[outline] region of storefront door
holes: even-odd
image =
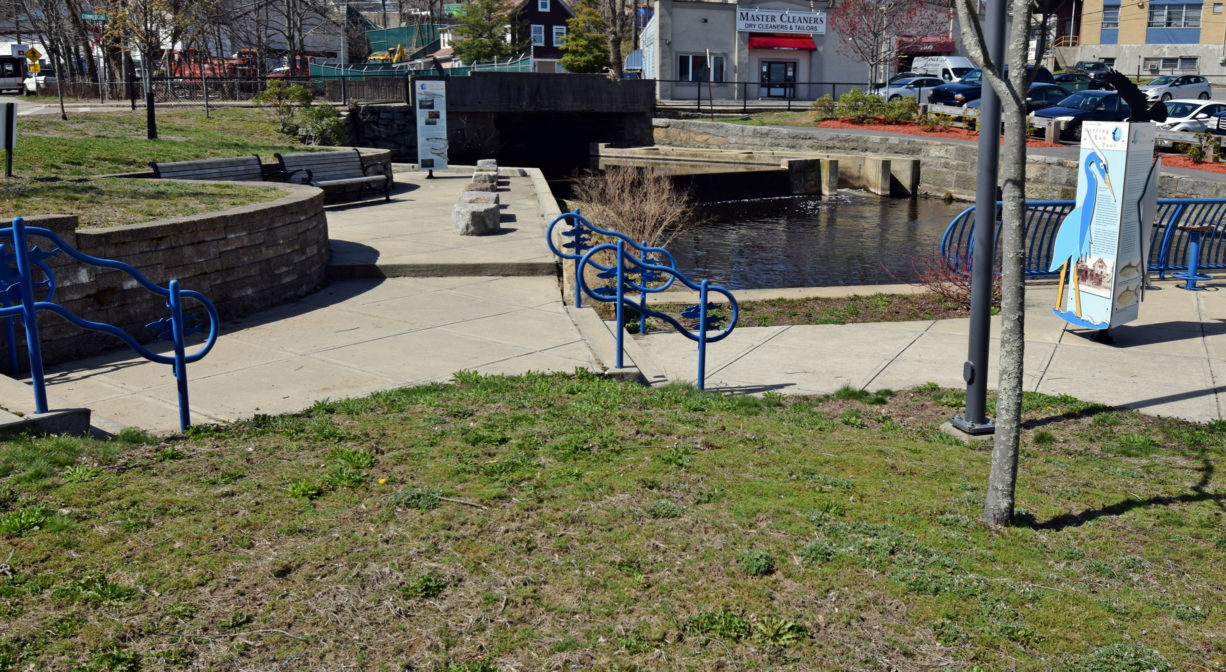
[[[795,98],[795,90],[797,63],[794,61],[760,61],[760,91],[759,96],[765,98]]]

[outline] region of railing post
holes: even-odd
[[[171,311],[171,322],[174,351],[174,367],[173,372],[175,376],[179,400],[180,431],[186,431],[190,424],[190,416],[185,353],[185,332],[179,284],[177,279],[172,279],[169,283],[169,307]]]
[[[35,395],[36,412],[42,414],[48,411],[42,358],[38,330],[32,278],[24,221],[23,217],[15,217],[12,221],[12,227],[15,258],[20,279],[20,292],[23,310],[22,315],[29,354],[30,373]]]
[[[616,264],[617,262],[616,283],[616,318],[615,328],[617,345],[616,368],[620,369],[624,367],[624,359],[623,354],[624,350],[623,305],[625,287],[624,282],[624,241],[619,239],[617,245]]]
[[[639,332],[640,336],[646,333],[646,325],[645,310],[647,303],[647,294],[646,289],[647,277],[647,273],[644,268],[639,274],[640,280],[640,293],[639,309],[640,321]],[[640,258],[645,263],[654,263],[654,258],[648,259],[646,250],[640,252]],[[648,246],[647,242],[644,239],[641,243],[644,249]]]
[[[707,335],[707,315],[708,287],[709,281],[704,279],[701,283],[700,293],[699,316],[699,346],[698,369],[698,384],[697,386],[700,391],[705,389],[705,355]]]

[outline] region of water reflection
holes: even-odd
[[[682,271],[691,279],[704,279],[729,288],[768,288],[876,284],[915,279],[915,259],[935,256],[944,228],[968,204],[948,203],[935,199],[889,199],[862,192],[841,192],[833,197],[790,197],[728,202],[699,206],[699,218],[706,224],[684,228],[668,245]]]

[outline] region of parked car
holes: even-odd
[[[892,76],[884,83],[874,83],[872,87],[873,90],[890,86],[902,80],[911,78],[921,76],[921,73],[910,71],[903,71]]]
[[[1027,113],[1055,105],[1070,96],[1073,92],[1068,90],[1057,84],[1039,83],[1033,83],[1027,93],[1026,99]],[[966,103],[965,108],[970,109],[978,109],[982,103],[980,98]]]
[[[1116,91],[1079,91],[1060,101],[1055,105],[1037,110],[1031,115],[1032,119],[1054,119],[1066,122],[1062,136],[1080,142],[1082,125],[1086,121],[1122,121],[1132,113],[1129,107]]]
[[[1069,69],[1069,73],[1081,74],[1085,75],[1091,79],[1100,82],[1105,80],[1107,74],[1110,69],[1106,64],[1100,61],[1078,61],[1073,67]]]
[[[903,79],[881,88],[870,91],[872,95],[880,96],[888,101],[893,101],[904,97],[913,98],[918,102],[925,100],[931,89],[946,83],[941,78],[932,76],[918,76]]]
[[[961,106],[972,100],[978,99],[981,95],[981,87],[983,83],[981,69],[975,69],[965,75],[961,80],[942,85],[932,90],[928,97],[928,103],[935,104]],[[1054,79],[1051,73],[1044,67],[1039,66],[1034,73],[1033,82],[1053,83]],[[1030,70],[1036,66],[1027,66]]]
[[[1139,87],[1150,102],[1160,101],[1167,101],[1177,98],[1189,99],[1193,98],[1208,100],[1211,96],[1210,84],[1204,76],[1196,75],[1162,75]]]
[[[1159,130],[1192,133],[1202,133],[1207,131],[1216,130],[1218,123],[1217,115],[1226,111],[1226,103],[1196,99],[1180,99],[1163,102],[1167,112],[1167,118],[1165,122],[1155,124]],[[1158,138],[1155,142],[1158,147],[1170,147],[1174,145],[1175,141]]]
[[[17,93],[21,93],[24,87],[23,80],[25,76],[25,58],[14,56],[0,56],[0,92],[7,90],[11,90]]]
[[[1054,82],[1072,92],[1104,88],[1103,85],[1084,73],[1063,73],[1054,77]]]

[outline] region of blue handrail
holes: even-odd
[[[593,233],[621,240],[637,248],[648,250],[650,255],[656,255],[659,260],[667,260],[668,266],[675,269],[676,265],[674,258],[667,250],[661,247],[649,246],[643,241],[635,241],[619,231],[600,228],[594,225],[580,214],[579,209],[560,214],[550,222],[546,235],[547,244],[552,252],[560,258],[578,261],[593,244],[590,238]],[[563,243],[562,247],[570,249],[569,253],[558,250],[553,241],[554,227],[560,222],[571,222],[571,229],[562,233],[562,237],[573,238],[570,242]],[[574,281],[575,308],[581,307],[581,294],[579,287],[581,281],[577,263]],[[663,288],[670,286],[672,282],[671,276]],[[646,327],[644,318],[641,328]],[[642,298],[645,309],[645,294]]]
[[[646,316],[656,317],[670,324],[681,334],[698,343],[699,351],[697,386],[699,390],[705,389],[705,353],[707,344],[721,340],[729,335],[735,327],[739,314],[736,300],[728,290],[711,284],[706,280],[696,284],[688,279],[674,267],[651,263],[652,251],[660,249],[633,244],[620,237],[616,244],[605,243],[589,249],[576,264],[576,274],[579,290],[598,301],[616,303],[616,334],[617,344],[616,367],[622,368],[624,348],[623,305],[634,305],[640,313],[640,324],[645,325]],[[691,289],[699,291],[699,303],[683,311],[682,317],[698,319],[696,334],[672,316],[646,307],[646,294],[662,292],[669,287],[675,278]],[[719,306],[708,298],[712,292],[724,295],[731,306],[732,316],[726,326],[720,329],[721,318],[709,315],[709,311]],[[614,286],[589,287],[582,271],[589,264],[599,271],[598,277],[613,279]],[[615,251],[616,257],[613,265],[605,266],[593,260],[593,255],[606,250]],[[661,275],[668,276],[668,283],[654,287],[644,279]],[[626,296],[627,291],[639,293],[640,303],[635,305]],[[627,246],[639,253],[638,257],[627,252]],[[637,282],[628,277],[637,273],[641,279]],[[719,329],[715,335],[709,335],[707,331]]]
[[[204,295],[192,290],[180,289],[178,280],[171,280],[166,288],[156,285],[129,264],[90,256],[73,248],[54,232],[43,228],[25,226],[23,218],[15,217],[10,227],[0,229],[0,239],[11,238],[13,251],[11,255],[0,242],[0,303],[8,304],[19,299],[19,305],[0,305],[0,318],[5,319],[11,367],[15,373],[17,365],[13,321],[19,318],[24,324],[37,413],[47,412],[44,372],[36,316],[40,310],[54,313],[80,328],[107,333],[119,338],[144,358],[156,363],[172,365],[177,382],[181,429],[185,431],[191,422],[185,364],[200,361],[215,345],[220,321],[215,307]],[[80,318],[64,307],[52,302],[55,288],[54,274],[44,260],[61,252],[83,263],[126,272],[143,288],[166,299],[171,316],[146,324],[158,337],[173,344],[174,356],[160,355],[143,346],[134,336],[116,326]],[[202,332],[196,315],[184,317],[182,301],[186,298],[198,302],[208,314],[208,333],[203,343],[191,354],[186,353],[184,340],[188,335]],[[28,247],[27,235],[42,237],[56,245],[52,252]],[[32,264],[42,271],[45,281],[37,283],[33,282]],[[42,301],[35,300],[33,292],[35,286],[48,288]],[[8,264],[14,260],[18,271],[14,274]]]
[[[1158,199],[1155,225],[1152,230],[1149,248],[1148,270],[1162,278],[1167,272],[1187,269],[1188,233],[1178,230],[1180,226],[1213,225],[1216,229],[1201,239],[1199,268],[1226,269],[1226,241],[1222,223],[1226,215],[1226,198],[1185,198],[1180,199]],[[1027,213],[1024,236],[1027,255],[1025,273],[1029,277],[1048,277],[1056,274],[1049,272],[1056,229],[1075,204],[1072,200],[1026,201]],[[940,249],[941,257],[953,271],[968,275],[973,256],[975,207],[970,207],[955,217],[944,232]],[[999,253],[1000,225],[998,221],[994,242]],[[997,202],[997,217],[1001,205]]]

